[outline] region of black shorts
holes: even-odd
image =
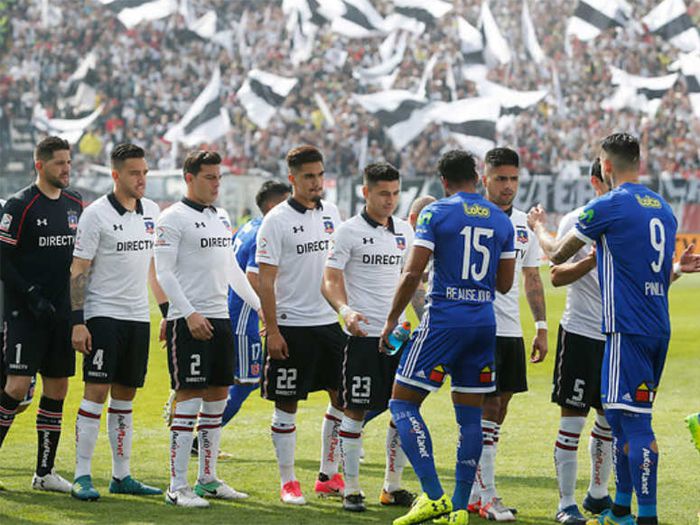
[[[379,352],[379,337],[354,337],[350,336],[345,347],[342,368],[340,395],[340,403],[344,408],[360,410],[385,410],[388,406],[396,372],[401,356],[400,352],[391,356]]]
[[[496,377],[496,391],[485,395],[490,396],[494,396],[503,393],[518,393],[528,391],[527,378],[525,349],[523,337],[506,337],[496,336],[496,343],[495,359]]]
[[[166,334],[168,357],[168,364],[171,380],[171,388],[176,390],[187,389],[202,389],[211,386],[227,386],[234,384],[235,368],[235,356],[234,341],[230,321],[226,319],[208,319],[213,327],[213,336],[210,340],[202,341],[193,338],[188,327],[185,318],[169,321],[166,325]]]
[[[605,342],[569,332],[559,327],[553,378],[553,387],[551,400],[562,407],[580,410],[587,410],[592,407],[598,409],[602,409],[601,396],[601,382],[602,366],[605,349]]]
[[[105,317],[95,317],[85,321],[92,338],[92,353],[83,356],[83,381],[90,383],[115,383],[129,387],[139,388],[144,385],[148,362],[150,335],[150,322],[128,321]]]
[[[31,314],[22,310],[6,311],[5,322],[5,339],[3,347],[3,364],[6,375],[33,376],[38,372],[46,377],[55,378],[72,377],[75,373],[75,353],[71,344],[71,325],[69,319],[56,319],[50,323],[39,324]]]
[[[26,406],[31,404],[35,393],[36,383],[36,376],[32,376],[29,388],[25,396],[21,402],[20,400],[20,406]],[[6,383],[7,377],[4,370],[4,366],[0,366],[0,391],[4,390]],[[4,341],[4,333],[0,331],[0,340]]]
[[[262,389],[262,397],[271,400],[302,400],[307,398],[309,393],[321,390],[338,390],[340,382],[343,351],[347,338],[337,322],[329,325],[306,327],[279,326],[280,331],[287,344],[289,355],[287,360],[274,360],[270,358],[265,347]]]

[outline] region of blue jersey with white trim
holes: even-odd
[[[607,194],[592,201],[583,209],[576,225],[575,234],[584,241],[597,243],[597,266],[602,295],[603,311],[602,332],[649,335],[658,337],[671,335],[668,305],[668,290],[671,280],[677,221],[672,210],[662,197],[641,184],[624,183]]]
[[[262,216],[251,220],[238,229],[233,238],[233,248],[236,261],[244,273],[248,271],[258,273],[258,266],[255,260],[256,246],[256,236],[262,222]],[[229,287],[228,300],[229,314],[235,334],[257,334],[259,329],[259,321],[258,314]]]
[[[460,192],[448,198],[442,199],[426,207],[419,216],[414,245],[430,249],[433,253],[433,265],[430,276],[429,299],[422,323],[432,327],[445,328],[471,326],[491,326],[496,324],[493,306],[495,295],[496,274],[500,259],[514,258],[514,229],[507,215],[499,208],[478,194]]]

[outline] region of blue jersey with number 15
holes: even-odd
[[[478,194],[460,192],[448,198],[442,199],[426,207],[419,216],[414,245],[424,247],[433,251],[433,266],[430,277],[429,300],[422,323],[437,328],[449,328],[471,326],[492,326],[496,325],[493,307],[495,295],[496,274],[500,259],[514,258],[514,230],[510,220],[503,211]]]
[[[603,303],[603,333],[621,333],[647,335],[657,337],[670,336],[670,326],[667,295],[671,277],[677,225],[676,219],[669,205],[657,194],[641,184],[624,183],[607,194],[592,201],[584,209],[579,217],[575,232],[581,240],[597,242],[597,264]]]

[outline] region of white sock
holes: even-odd
[[[383,488],[388,492],[393,492],[401,488],[402,474],[405,466],[408,460],[401,446],[400,437],[394,424],[391,420],[387,428],[386,441],[386,455],[385,476]]]
[[[295,424],[296,414],[286,412],[279,409],[275,408],[273,415],[271,428],[272,434],[272,439],[276,454],[280,473],[281,485],[283,486],[290,481],[296,480],[294,468],[294,461],[296,441],[296,429]]]
[[[343,469],[345,476],[345,495],[356,494],[360,492],[359,478],[360,460],[360,453],[362,446],[362,437],[363,421],[357,421],[345,415],[342,419],[339,431],[340,446],[342,451],[343,465]]]
[[[567,507],[576,504],[575,495],[575,490],[577,474],[577,453],[580,436],[586,421],[586,417],[561,417],[560,421],[560,425],[555,446],[554,457],[560,496],[559,511]]]
[[[81,402],[76,422],[76,465],[74,479],[78,478],[85,475],[91,475],[91,462],[99,433],[100,421],[103,405],[102,403],[96,403],[83,399]]]
[[[343,416],[343,412],[334,408],[333,406],[329,404],[323,420],[322,429],[322,443],[320,472],[330,477],[337,473],[340,461],[338,445],[339,445],[339,437],[338,435],[341,421]]]
[[[609,425],[604,415],[596,414],[595,423],[590,435],[589,445],[589,449],[591,461],[591,477],[588,492],[593,498],[602,498],[609,495],[608,485],[612,470],[613,459],[612,444],[612,433]]]
[[[184,401],[177,402],[170,429],[170,465],[171,473],[170,490],[174,491],[188,486],[187,473],[193,438],[193,431],[199,410],[202,403],[202,398],[195,398]]]
[[[199,470],[198,479],[200,483],[209,483],[218,479],[216,471],[220,442],[222,417],[227,401],[227,399],[216,401],[202,401],[201,408],[198,419]]]
[[[480,463],[481,497],[482,504],[486,504],[497,496],[495,484],[495,460],[497,448],[497,436],[496,431],[501,428],[493,421],[482,419],[482,425],[483,447]]]
[[[468,502],[469,505],[473,505],[479,503],[481,499],[482,490],[483,486],[483,481],[481,477],[481,467],[480,462],[476,470],[475,474],[475,478],[471,489],[470,496]]]
[[[116,479],[121,480],[130,475],[130,460],[132,448],[133,428],[133,402],[129,401],[110,399],[108,410],[107,420],[108,434],[111,446],[112,454],[112,476]]]

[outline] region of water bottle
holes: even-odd
[[[397,326],[388,338],[388,342],[393,346],[393,350],[385,345],[387,355],[394,355],[401,350],[410,337],[411,331],[411,324],[408,320]]]

